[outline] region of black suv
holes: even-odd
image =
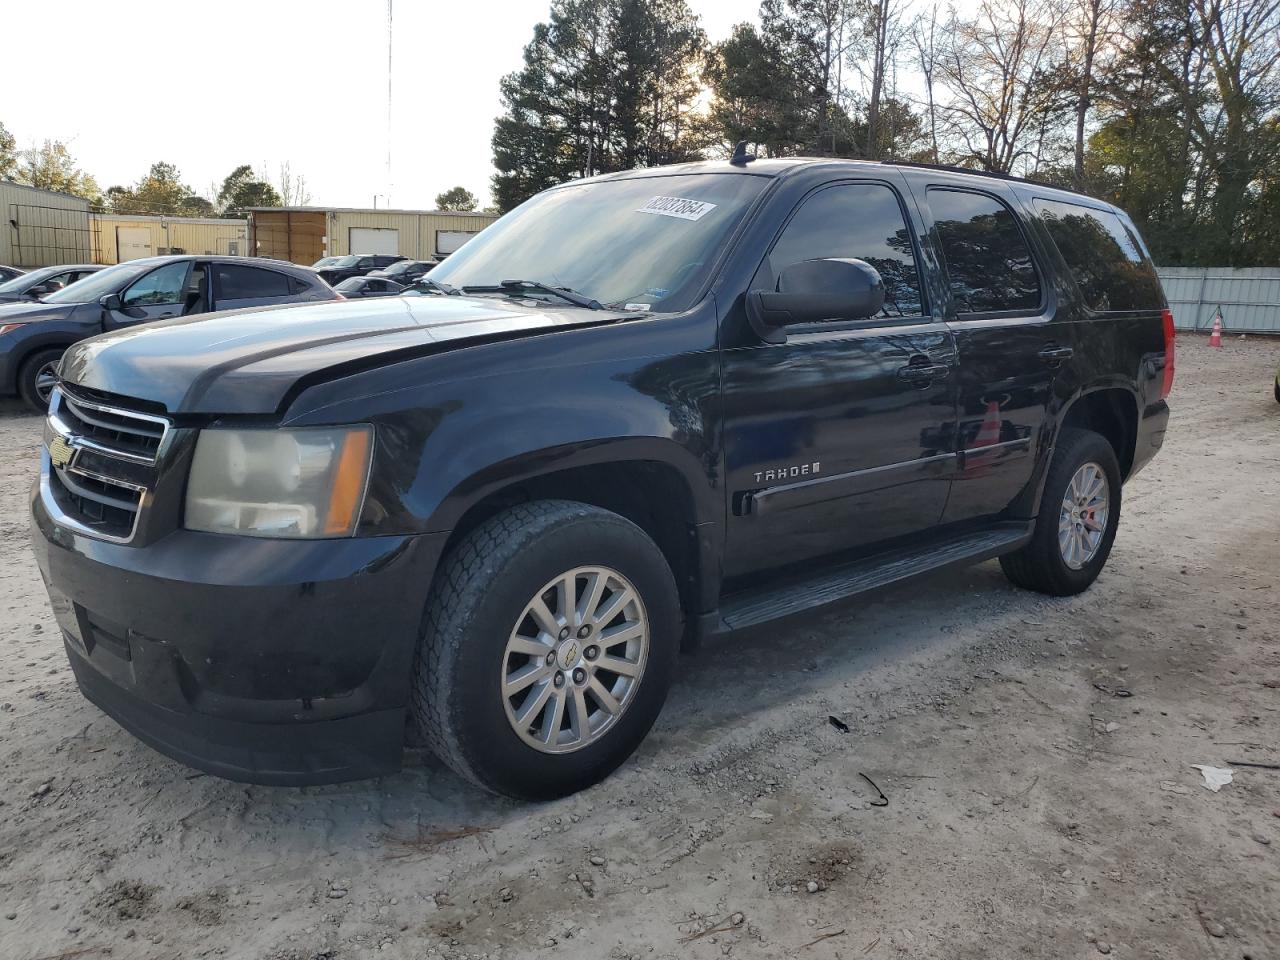
[[[386,268],[406,258],[396,255],[347,255],[334,258],[332,262],[316,269],[317,273],[325,282],[333,286],[347,279],[368,274],[372,271]]]
[[[1149,258],[1128,216],[1103,202],[1031,183],[934,168],[817,159],[680,165],[574,182],[539,194],[434,269],[415,296],[294,308],[287,326],[251,311],[106,335],[71,348],[61,366],[32,506],[34,547],[81,691],[123,726],[164,753],[221,776],[261,783],[320,783],[396,770],[409,718],[432,749],[461,775],[492,791],[530,799],[560,796],[603,778],[637,747],[660,711],[683,643],[772,622],[945,567],[998,557],[1013,583],[1058,596],[1084,591],[1106,563],[1120,516],[1122,485],[1162,446],[1174,367],[1172,322]]]
[[[192,256],[166,256],[135,260],[96,271],[34,303],[0,304],[0,394],[18,394],[33,410],[44,410],[56,380],[56,367],[67,346],[100,333],[164,318],[186,317],[210,311],[338,299],[338,295],[307,268],[260,258]]]

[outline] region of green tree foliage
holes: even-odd
[[[216,197],[216,205],[222,217],[243,218],[247,209],[255,207],[276,207],[282,205],[281,197],[274,187],[264,178],[258,176],[250,165],[246,164],[237,167],[223,180]]]
[[[462,186],[456,186],[439,194],[435,198],[435,205],[438,210],[469,212],[477,209],[479,202],[477,197]]]
[[[500,81],[504,111],[495,126],[493,194],[499,208],[506,211],[538,191],[572,178],[693,159],[704,145],[707,131],[695,108],[701,89],[698,71],[706,50],[705,36],[684,0],[554,0],[547,23],[538,24],[525,50],[523,67]]]
[[[0,180],[7,180],[12,179],[17,168],[18,160],[15,137],[0,122]]]
[[[112,212],[124,214],[141,214],[198,217],[215,215],[217,211],[212,201],[198,195],[188,186],[182,182],[180,173],[174,165],[166,162],[157,162],[152,165],[148,173],[132,187],[112,186],[106,192],[106,202]]]
[[[94,178],[78,167],[64,144],[58,141],[46,140],[39,146],[18,152],[14,176],[16,182],[41,189],[70,194],[97,203],[101,198],[101,190]]]

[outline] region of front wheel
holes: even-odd
[[[1045,483],[1040,512],[1031,541],[1019,551],[1000,557],[1001,567],[1014,585],[1056,596],[1074,595],[1088,588],[1098,576],[1109,557],[1119,521],[1121,502],[1121,477],[1114,449],[1103,436],[1088,430],[1068,428],[1061,431]]]
[[[57,368],[65,349],[60,347],[37,351],[23,362],[18,375],[18,389],[20,395],[30,409],[42,413],[47,410],[51,394],[57,383]]]
[[[522,799],[549,799],[567,795],[605,778],[637,748],[658,716],[672,678],[680,634],[680,613],[675,582],[660,549],[640,528],[614,513],[572,501],[539,501],[509,509],[480,525],[460,542],[442,563],[428,602],[413,680],[413,710],[422,738],[441,759],[462,776],[491,791]]]

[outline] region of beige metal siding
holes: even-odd
[[[121,227],[132,237],[139,230],[150,231],[150,249],[158,254],[177,252],[200,255],[251,255],[248,246],[248,224],[247,220],[134,216],[118,215],[92,215],[93,262],[112,265],[121,261],[118,238]],[[130,258],[126,251],[124,259]]]
[[[4,181],[0,183],[0,263],[27,268],[60,264],[90,262],[91,246],[88,201],[68,195],[36,189]]]

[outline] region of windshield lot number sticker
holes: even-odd
[[[692,221],[699,220],[716,207],[716,204],[700,201],[675,197],[655,196],[635,212],[672,217]]]

